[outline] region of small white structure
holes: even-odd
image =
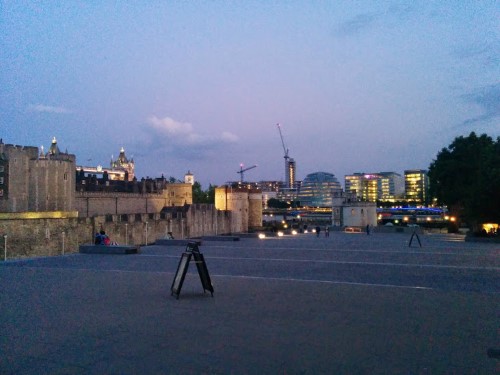
[[[184,179],[184,183],[188,183],[192,185],[194,185],[195,179],[193,174],[189,171],[185,174]]]
[[[369,225],[372,227],[377,225],[377,221],[376,202],[359,201],[354,193],[335,192],[332,201],[332,226],[343,227],[365,227]]]

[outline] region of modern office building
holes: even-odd
[[[332,207],[332,199],[334,194],[342,191],[341,185],[333,174],[324,172],[316,172],[307,175],[305,179],[302,182],[298,195],[298,199],[301,205],[308,207]]]
[[[378,193],[377,200],[385,202],[395,202],[403,199],[405,191],[404,177],[397,173],[393,172],[378,172]]]
[[[429,203],[428,191],[429,185],[429,180],[427,175],[427,171],[423,170],[404,170],[405,182],[405,198],[407,202],[418,205],[425,205]]]
[[[360,200],[375,202],[378,197],[378,184],[379,174],[355,173],[352,175],[345,175],[345,193],[354,193]]]
[[[394,172],[379,172],[377,173],[353,173],[355,174],[345,176],[345,189],[346,193],[354,193],[360,199],[371,202],[384,201],[393,202],[404,197],[404,181],[402,176]]]

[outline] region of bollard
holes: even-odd
[[[4,235],[4,261],[8,260],[7,259],[7,235]]]
[[[125,226],[125,245],[128,245],[128,223],[126,223]]]
[[[145,222],[146,226],[145,240],[145,244],[147,247],[148,241],[148,223],[147,221]]]
[[[62,232],[62,255],[66,254],[65,253],[65,232]]]

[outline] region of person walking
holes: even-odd
[[[318,238],[320,236],[320,232],[321,230],[320,226],[316,226],[315,230],[316,228],[316,234]]]
[[[329,227],[328,224],[325,228],[325,237],[329,237]]]

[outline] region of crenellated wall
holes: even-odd
[[[158,213],[165,207],[177,207],[192,203],[192,184],[178,183],[180,184],[169,184],[167,188],[158,193],[143,194],[135,193],[99,192],[77,192],[75,199],[75,209],[80,213],[80,217],[92,217],[98,215],[118,215],[127,214]]]
[[[37,147],[12,145],[0,143],[0,212],[64,211],[73,210],[75,191],[75,155],[63,153],[47,156],[39,155]]]

